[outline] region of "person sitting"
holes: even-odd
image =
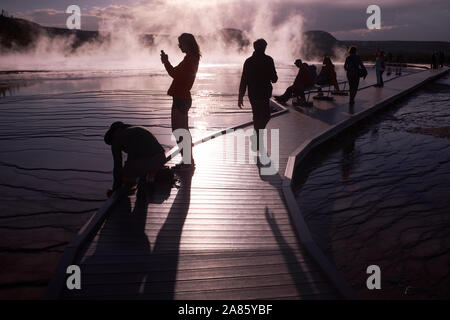
[[[339,86],[337,80],[337,76],[335,71],[335,67],[330,58],[326,56],[323,61],[323,62],[322,68],[316,80],[316,84],[320,85],[318,86],[325,85],[333,85],[335,90],[335,92],[340,92]],[[319,91],[318,95],[323,96],[322,90],[319,86]]]
[[[297,59],[294,64],[300,69],[294,81],[293,85],[287,88],[284,94],[280,96],[275,96],[276,101],[280,103],[284,104],[291,98],[293,94],[300,97],[300,102],[301,104],[306,102],[305,95],[305,89],[314,85],[314,78],[312,73],[310,69],[306,63],[302,63],[302,59]]]
[[[144,180],[152,180],[158,172],[164,166],[166,159],[164,149],[151,132],[143,127],[138,126],[134,126],[118,121],[112,124],[104,136],[104,140],[106,144],[111,146],[114,163],[113,176],[114,180],[112,189],[108,190],[107,195],[108,197],[123,185],[131,192],[135,187],[137,178],[140,177]],[[124,167],[122,163],[122,151],[128,154]]]

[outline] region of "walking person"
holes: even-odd
[[[179,66],[173,67],[169,61],[168,55],[161,51],[161,60],[164,65],[167,72],[173,78],[173,82],[168,90],[167,94],[173,98],[171,114],[171,120],[172,132],[178,129],[185,129],[187,133],[191,136],[188,123],[188,112],[192,104],[192,99],[190,91],[194,83],[198,69],[200,57],[201,57],[200,49],[194,36],[188,33],[183,33],[178,37],[179,47],[182,52],[186,54]],[[192,142],[190,148],[191,158],[185,162],[183,148],[181,148],[181,154],[183,158],[182,162],[174,167],[177,169],[189,169],[195,166],[192,154]],[[180,145],[184,137],[179,137],[177,143]]]
[[[265,54],[267,43],[264,39],[258,39],[253,43],[254,51],[251,57],[248,58],[244,63],[239,90],[238,103],[239,108],[243,108],[243,99],[248,86],[248,95],[252,109],[254,126],[256,133],[256,150],[260,150],[259,130],[264,129],[266,126],[270,118],[270,99],[272,95],[272,83],[276,83],[278,78],[273,59],[269,56]]]
[[[367,75],[367,71],[361,60],[360,56],[357,54],[357,50],[355,46],[351,46],[349,49],[349,55],[345,61],[344,68],[347,74],[347,78],[349,83],[349,106],[353,106],[355,102],[355,97],[358,89],[359,83],[359,78],[361,77],[365,78]]]
[[[381,51],[377,53],[377,56],[375,66],[376,70],[377,84],[376,83],[375,87],[383,87],[384,85],[383,78],[382,76],[385,69],[385,64],[384,51]]]

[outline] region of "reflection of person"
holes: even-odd
[[[257,144],[257,148],[259,151],[259,130],[265,128],[270,118],[270,99],[272,95],[272,83],[276,83],[278,79],[273,59],[264,53],[268,43],[263,39],[258,39],[253,43],[254,49],[253,55],[245,61],[241,78],[239,92],[238,105],[241,109],[243,105],[243,98],[248,86],[248,95],[252,109],[253,115],[254,129],[256,130]]]
[[[292,96],[294,94],[300,97],[301,99],[300,103],[304,103],[306,101],[304,92],[306,88],[310,87],[314,85],[314,76],[311,71],[311,70],[306,63],[302,63],[302,59],[298,59],[293,63],[300,69],[295,79],[293,84],[287,88],[284,94],[280,96],[276,96],[275,98],[279,103],[285,104]]]
[[[149,179],[153,178],[166,161],[164,149],[150,131],[142,127],[134,126],[119,121],[112,124],[104,137],[105,143],[111,146],[114,162],[114,168],[113,172],[114,178],[113,189],[108,191],[108,197],[116,190],[123,185],[131,189],[135,186],[137,177],[145,177]],[[122,164],[122,151],[128,154],[124,167]]]
[[[359,55],[357,55],[357,50],[355,46],[351,46],[349,49],[349,55],[345,61],[344,68],[347,73],[347,77],[349,84],[349,98],[350,96],[349,104],[353,106],[355,102],[354,100],[358,89],[360,76],[367,77],[367,71],[363,64]]]
[[[168,73],[173,79],[173,81],[167,93],[168,95],[173,97],[173,101],[171,115],[172,132],[178,129],[185,129],[190,135],[188,123],[188,112],[192,104],[192,100],[190,91],[195,80],[198,69],[199,61],[201,56],[199,47],[193,35],[188,33],[183,33],[178,39],[179,43],[179,47],[182,52],[186,54],[182,62],[174,68],[169,61],[168,55],[161,51],[161,60],[165,67]],[[191,155],[190,163],[184,163],[184,161],[175,167],[182,168],[188,168],[194,165],[194,161]],[[182,140],[181,136],[177,142],[179,145]],[[183,149],[181,149],[181,154],[183,157]]]

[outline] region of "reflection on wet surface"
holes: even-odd
[[[427,86],[383,113],[332,140],[308,160],[308,167],[295,177],[297,202],[303,212],[315,239],[327,255],[362,298],[403,298],[407,299],[436,298],[450,298],[450,191],[448,187],[450,180],[450,82],[448,77]],[[369,291],[366,286],[366,267],[374,264],[381,267],[382,290]]]
[[[23,297],[38,298],[51,275],[65,246],[104,201],[106,189],[112,184],[112,153],[103,141],[103,135],[112,122],[119,120],[149,128],[167,150],[174,146],[170,126],[170,112],[172,101],[166,93],[171,81],[164,69],[155,70],[144,70],[36,72],[0,74],[0,195],[0,228],[2,235],[0,246],[0,297],[17,298]],[[237,96],[242,65],[200,67],[193,91],[193,105],[189,113],[191,130],[195,140],[211,132],[252,120],[250,105],[246,100],[244,109],[237,108]],[[293,80],[296,71],[291,67],[284,67],[279,70],[280,77]]]
[[[103,136],[110,123],[118,120],[148,127],[167,150],[173,146],[170,124],[171,98],[165,95],[171,81],[164,69],[153,70],[67,71],[34,72],[9,74],[0,74],[0,183],[0,228],[2,235],[0,246],[0,297],[18,298],[22,297],[39,298],[66,245],[81,227],[105,200],[105,192],[112,184],[112,160],[110,151],[103,141]],[[237,95],[242,65],[218,66],[211,65],[200,68],[193,90],[193,106],[189,113],[190,125],[194,140],[210,132],[236,125],[252,119],[249,101],[244,101],[245,109],[237,109]],[[281,94],[292,82],[298,72],[294,66],[277,66],[279,81],[274,87],[274,94]],[[361,82],[361,86],[374,82],[373,70],[369,69],[369,77]],[[342,65],[337,70],[339,80],[343,80]]]

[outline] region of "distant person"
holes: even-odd
[[[188,121],[188,112],[192,104],[192,99],[190,91],[194,83],[198,69],[200,57],[201,57],[200,49],[194,36],[188,33],[183,33],[178,37],[179,47],[182,52],[186,54],[179,66],[173,67],[169,61],[168,55],[161,51],[161,60],[165,67],[168,73],[173,79],[173,81],[167,93],[173,100],[171,115],[171,120],[172,132],[178,129],[185,129],[190,136]],[[180,169],[187,168],[191,168],[195,165],[192,153],[192,143],[191,145],[191,156],[190,163],[184,163],[184,161],[174,167]],[[176,143],[180,144],[183,139],[181,136]],[[183,157],[183,149],[181,149],[181,154]]]
[[[391,68],[393,60],[393,56],[391,52],[388,52],[387,56],[386,57],[386,63],[387,71],[386,75],[389,76],[390,76],[392,72],[392,68]]]
[[[300,104],[304,104],[306,102],[305,95],[305,89],[314,85],[315,79],[314,75],[309,67],[307,63],[303,63],[301,59],[297,59],[294,63],[299,69],[298,73],[295,79],[293,84],[287,88],[284,94],[280,96],[275,96],[276,101],[280,103],[284,104],[294,95],[299,96],[301,100],[300,99]]]
[[[385,62],[384,51],[379,51],[377,54],[376,62],[375,63],[376,74],[377,80],[377,85],[376,83],[375,87],[383,87],[384,85],[383,77],[383,73],[385,70]]]
[[[316,84],[321,85],[333,85],[335,90],[335,92],[340,92],[339,86],[337,80],[337,76],[335,71],[335,67],[330,58],[330,57],[326,56],[325,58],[324,56],[323,64],[320,72],[316,79]],[[319,88],[319,96],[323,95],[321,88]]]
[[[238,103],[239,108],[243,108],[243,99],[248,86],[248,95],[252,109],[254,126],[256,133],[256,149],[260,151],[259,130],[265,128],[270,118],[270,99],[272,95],[272,83],[276,83],[278,78],[273,59],[269,56],[265,54],[267,43],[264,39],[258,39],[253,43],[254,51],[251,57],[250,56],[244,63],[239,90]]]
[[[443,51],[440,51],[439,54],[439,66],[442,68],[444,65],[445,61],[445,57]]]
[[[367,71],[359,55],[357,55],[357,50],[355,46],[351,46],[349,49],[349,55],[345,61],[344,68],[346,71],[349,84],[349,103],[352,107],[355,102],[355,97],[358,89],[359,83],[359,78],[361,77],[365,78],[367,75]]]
[[[438,63],[438,61],[437,52],[433,52],[431,58],[431,69],[437,69]]]
[[[114,177],[113,188],[107,192],[108,198],[116,190],[123,185],[130,189],[134,188],[138,177],[151,180],[164,165],[166,161],[164,150],[158,141],[151,132],[144,128],[139,126],[134,126],[118,121],[112,124],[104,136],[104,140],[106,144],[111,146],[114,163],[113,176]],[[122,159],[122,151],[128,154],[127,159],[124,166]]]
[[[396,61],[396,69],[395,71],[396,75],[401,76],[402,72],[402,69],[403,57],[400,53],[398,56],[397,54]]]

